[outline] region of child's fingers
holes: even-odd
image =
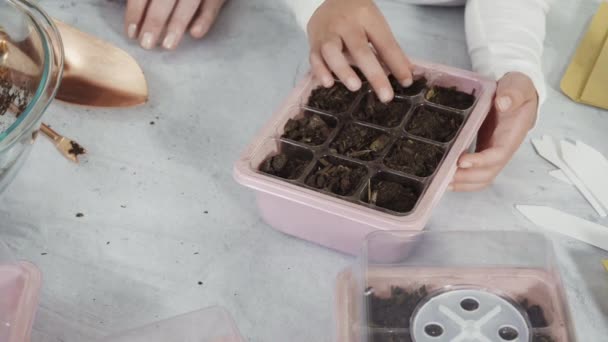
[[[343,47],[342,42],[339,37],[335,36],[335,37],[323,43],[321,47],[321,53],[326,64],[338,77],[346,86],[350,91],[355,91],[361,88],[361,82],[349,63],[343,52]]]
[[[500,169],[496,167],[489,167],[484,168],[458,169],[453,179],[452,183],[466,183],[470,184],[481,183],[491,183],[494,179],[498,173]]]
[[[514,108],[519,108],[526,102],[534,99],[537,95],[536,90],[533,84],[528,77],[520,73],[514,72],[505,75],[498,83],[497,87],[495,104],[499,112],[506,112]]]
[[[334,83],[334,79],[331,73],[325,64],[318,50],[316,50],[310,53],[310,62],[313,73],[317,79],[321,82],[323,86],[327,88],[331,87]]]
[[[447,188],[451,191],[460,192],[470,192],[482,190],[490,185],[490,183],[477,183],[473,184],[465,183],[453,183]]]
[[[383,61],[392,73],[401,84],[406,87],[411,85],[413,81],[413,76],[411,70],[411,63],[399,45],[386,22],[382,20],[383,24],[373,25],[367,28],[368,32],[368,36],[372,44]]]
[[[463,154],[460,158],[458,162],[458,167],[462,169],[479,168],[497,167],[498,166],[502,167],[507,163],[509,159],[509,155],[506,150],[500,147],[492,147],[482,151],[471,154]]]
[[[144,21],[140,33],[140,45],[145,49],[151,49],[155,47],[162,32],[163,31],[177,0],[152,0],[148,7]]]
[[[176,48],[183,37],[183,35],[201,4],[201,0],[179,0],[174,10],[167,28],[167,32],[162,44],[165,49],[171,50]]]
[[[194,20],[191,28],[190,33],[193,37],[199,39],[205,36],[209,31],[211,27],[215,21],[225,1],[226,0],[204,0],[204,1],[201,7],[200,13],[196,19]]]
[[[343,38],[347,48],[354,60],[356,64],[363,73],[375,91],[379,99],[383,102],[389,102],[393,97],[393,91],[389,81],[377,57],[370,47],[366,36],[364,32],[359,33],[355,32],[348,32]]]
[[[128,0],[127,2],[125,14],[125,31],[130,39],[135,39],[138,34],[139,25],[146,10],[148,0]]]

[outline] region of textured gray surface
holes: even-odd
[[[79,342],[217,303],[230,309],[248,341],[331,341],[333,279],[352,259],[278,233],[259,220],[252,193],[231,180],[232,162],[306,69],[306,40],[277,0],[231,0],[211,35],[202,42],[187,41],[176,53],[146,52],[122,37],[122,4],[118,1],[87,0],[83,1],[43,0],[42,4],[56,17],[110,41],[132,53],[141,62],[149,81],[151,100],[145,107],[123,110],[89,110],[54,103],[45,119],[61,132],[82,142],[91,152],[88,161],[77,167],[63,159],[49,142],[41,139],[36,145],[25,168],[0,200],[1,236],[20,258],[34,261],[44,271],[44,286],[33,341]],[[595,220],[594,212],[576,191],[546,175],[551,168],[526,143],[490,190],[471,194],[448,194],[434,213],[429,229],[537,229],[513,210],[515,203],[544,204]],[[600,0],[559,0],[550,20],[545,61],[551,90],[535,135],[547,133],[557,137],[581,138],[608,155],[608,112],[570,103],[558,90],[559,79],[587,20]],[[580,341],[603,341],[608,334],[608,274],[601,268],[600,259],[608,259],[608,253],[575,241],[555,238]],[[462,9],[410,8],[392,0],[381,3],[402,45],[413,56],[462,67],[469,67],[464,38]]]

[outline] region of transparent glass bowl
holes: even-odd
[[[63,73],[63,47],[60,36],[51,18],[36,5],[29,0],[0,0],[0,192],[4,190],[13,179],[23,164],[37,135],[42,116],[56,94]]]

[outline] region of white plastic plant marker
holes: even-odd
[[[603,226],[560,211],[551,207],[543,206],[516,205],[517,210],[521,212],[524,216],[537,225],[547,230],[571,237],[578,240],[608,251],[608,227]]]
[[[571,181],[568,178],[563,172],[562,170],[558,169],[552,171],[551,172],[550,170],[549,175],[558,180],[570,185],[573,185]]]
[[[576,145],[572,143],[563,140],[561,141],[562,155],[564,160],[568,165],[587,187],[590,191],[603,207],[608,209],[608,178],[605,177],[608,175],[608,162],[602,154],[589,146],[579,141]]]
[[[606,217],[607,214],[600,204],[590,192],[583,183],[574,173],[562,159],[559,155],[557,147],[551,137],[545,134],[541,139],[532,139],[532,143],[538,154],[547,160],[555,166],[561,169],[568,178],[576,187],[601,217]]]

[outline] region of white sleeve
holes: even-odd
[[[291,10],[294,15],[299,26],[306,32],[306,29],[308,22],[318,7],[322,4],[324,0],[284,0],[287,7]]]
[[[532,79],[539,96],[539,104],[543,103],[546,97],[546,87],[541,66],[546,19],[552,0],[500,0],[496,1],[484,0],[468,0],[466,7],[466,31],[468,47],[474,70],[487,76],[498,79],[508,72],[522,72]]]

